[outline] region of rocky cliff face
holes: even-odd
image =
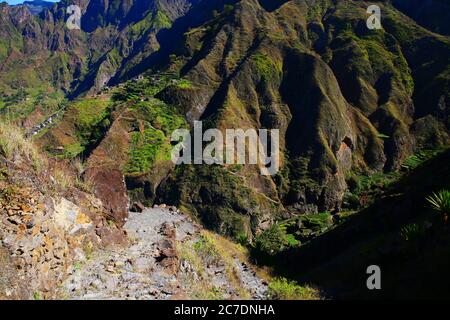
[[[127,240],[124,232],[112,224],[108,224],[109,212],[106,204],[94,196],[89,189],[81,186],[82,180],[72,171],[67,163],[58,163],[41,155],[32,143],[24,139],[17,128],[0,122],[0,129],[0,258],[1,271],[0,276],[0,299],[47,299],[60,297],[59,287],[66,277],[89,258],[92,253],[100,247],[125,245]]]
[[[187,115],[210,122],[218,128],[238,127],[280,128],[283,142],[283,171],[268,181],[246,166],[238,174],[247,177],[243,185],[268,195],[290,213],[328,211],[339,211],[348,178],[355,173],[397,170],[405,159],[417,148],[448,143],[448,84],[449,40],[421,28],[388,4],[381,4],[384,29],[379,31],[368,30],[365,25],[368,2],[288,1],[269,8],[261,1],[241,1],[208,24],[207,28],[197,28],[186,34],[184,50],[180,51],[186,62],[181,70],[195,84],[192,89],[167,92],[161,96],[171,103],[182,105],[182,110],[188,110]],[[202,191],[194,187],[186,197],[181,196],[181,202],[197,208],[218,196],[211,191]],[[205,177],[205,184],[214,173],[215,169],[206,168],[196,177]],[[242,210],[234,206],[240,217],[245,212],[263,211],[247,205]],[[179,176],[172,183],[187,184]],[[197,105],[200,100],[209,101],[199,109]],[[203,210],[204,216],[209,216],[214,209]],[[169,193],[164,188],[163,199]],[[221,188],[224,193],[229,193],[229,189]],[[423,79],[434,79],[425,84]]]
[[[81,32],[64,29],[64,2],[36,18],[28,13],[2,5],[0,43],[7,49],[1,50],[0,83],[11,93],[17,85],[33,86],[32,78],[26,71],[32,66],[51,88],[64,89],[70,97],[96,92],[103,87],[115,84],[146,71],[164,70],[181,77],[184,82],[160,84],[154,81],[147,82],[135,92],[132,86],[126,89],[134,94],[120,100],[103,134],[91,146],[88,163],[120,170],[128,176],[127,183],[137,198],[182,205],[201,218],[206,225],[222,233],[236,237],[243,234],[250,237],[279,217],[323,211],[339,212],[348,181],[353,175],[395,171],[415,150],[449,144],[449,84],[450,42],[442,23],[425,23],[431,20],[404,1],[380,1],[383,30],[369,30],[366,25],[368,2],[315,0],[291,1],[184,1],[110,1],[78,1],[83,11]],[[200,119],[211,128],[263,128],[280,129],[282,168],[275,177],[263,177],[256,166],[219,167],[211,166],[189,166],[176,168],[166,165],[169,131],[184,123],[177,120],[180,115],[189,123]],[[426,1],[425,7],[432,11],[445,5],[445,1]],[[158,112],[170,114],[170,119],[162,121]],[[12,72],[21,75],[11,82]]]

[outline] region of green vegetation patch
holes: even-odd
[[[129,81],[121,88],[116,89],[113,95],[113,100],[117,103],[127,102],[132,105],[127,109],[133,114],[135,130],[132,134],[129,152],[129,158],[124,168],[124,172],[129,175],[137,175],[150,172],[154,164],[160,161],[169,161],[171,153],[172,147],[170,142],[171,136],[174,130],[187,127],[184,117],[177,112],[175,108],[166,104],[162,101],[156,98],[155,95],[172,83],[178,80],[166,75],[161,76],[160,75],[150,76],[138,81]]]
[[[80,100],[74,103],[71,108],[75,114],[76,121],[75,123],[79,132],[82,136],[86,131],[90,131],[94,127],[100,124],[109,114],[109,102],[110,101],[96,98],[94,99],[86,99]]]
[[[422,224],[414,223],[410,223],[412,224],[408,224],[401,228],[400,233],[401,237],[406,241],[410,241],[417,240],[424,236],[426,230]]]
[[[47,88],[42,86],[35,86],[35,87],[24,89],[22,88],[15,90],[11,93],[0,92],[0,118],[11,120],[24,119],[34,111],[37,106],[44,115],[50,115],[59,109],[64,100],[64,96],[62,92],[58,91],[51,91]]]
[[[192,83],[189,80],[185,79],[181,79],[181,80],[177,82],[177,86],[181,89],[190,89],[192,87]]]
[[[257,235],[253,244],[252,245],[254,250],[253,253],[257,256],[265,260],[275,256],[291,248],[299,247],[300,245],[329,230],[333,225],[333,219],[330,213],[324,211],[323,213],[302,215],[276,223],[266,230]]]
[[[85,151],[85,147],[83,146],[79,143],[75,143],[73,144],[66,145],[65,144],[64,149],[63,157],[69,159],[75,158],[75,157]]]
[[[168,16],[163,12],[159,10],[155,12],[153,25],[157,28],[159,29],[164,28],[170,28],[172,24],[172,23]]]
[[[415,169],[420,166],[424,164],[426,161],[435,157],[444,151],[444,149],[436,149],[432,150],[423,150],[407,158],[402,165],[402,169],[403,168],[409,171]]]
[[[316,300],[320,299],[320,294],[317,289],[312,288],[308,286],[301,287],[298,283],[294,281],[290,281],[285,278],[278,278],[269,283],[268,298],[271,300]]]
[[[126,174],[137,174],[147,172],[151,169],[151,166],[155,160],[164,158],[167,153],[171,152],[164,147],[166,137],[162,131],[152,128],[148,128],[141,132],[136,132],[132,133],[132,138],[128,161],[124,170]]]
[[[199,237],[201,238],[193,244],[193,248],[206,264],[212,264],[220,262],[221,257],[212,238],[208,237],[203,234]]]
[[[373,174],[367,175],[356,175],[351,177],[348,182],[351,190],[354,194],[359,195],[370,192],[371,191],[375,191],[387,188],[397,181],[401,174],[395,173],[382,173],[378,172]]]
[[[137,119],[145,121],[149,123],[154,129],[163,131],[164,134],[169,138],[174,130],[187,127],[186,123],[183,117],[177,113],[174,108],[166,104],[160,100],[153,98],[147,100],[149,101],[145,101],[137,103],[130,108],[134,113]]]
[[[171,28],[172,22],[166,14],[159,10],[148,14],[145,18],[131,26],[129,32],[130,36],[134,39],[138,39],[139,37],[143,35],[150,30],[157,30],[165,28]]]
[[[47,146],[47,150],[55,156],[59,157],[72,159],[82,153],[90,145],[99,140],[102,136],[104,131],[109,127],[110,123],[109,116],[110,116],[111,108],[110,101],[108,100],[97,98],[93,98],[91,99],[80,99],[69,105],[59,125],[62,130],[68,130],[68,132],[74,139],[69,142],[61,141],[62,146],[64,149],[63,154],[55,153],[53,146]]]
[[[144,99],[148,99],[153,97],[167,87],[172,84],[176,83],[180,83],[191,84],[188,80],[179,79],[176,75],[165,74],[159,75],[151,75],[140,80],[136,81],[128,81],[121,86],[114,89],[113,96],[113,100],[122,102],[129,101],[138,101]]]
[[[282,72],[282,65],[276,62],[266,54],[261,53],[257,53],[251,56],[251,60],[254,65],[259,73],[264,79],[269,80],[279,79]]]
[[[287,249],[298,245],[300,242],[296,240],[292,234],[287,234],[285,225],[275,224],[268,229],[264,231],[255,238],[255,242],[254,246],[257,252],[264,254],[268,254],[269,256],[273,256]]]

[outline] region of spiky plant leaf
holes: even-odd
[[[437,193],[434,193],[430,196],[425,199],[430,203],[432,208],[438,212],[442,213],[443,214],[449,214],[450,212],[450,191],[448,190],[442,190]]]

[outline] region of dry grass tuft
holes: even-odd
[[[85,165],[80,157],[76,157],[76,158],[71,159],[70,164],[73,169],[75,173],[74,186],[79,189],[85,192],[89,193],[93,193],[94,191],[94,187],[95,185],[92,177],[89,177],[84,174],[85,172]]]
[[[56,167],[53,171],[52,175],[55,180],[57,185],[63,190],[67,190],[69,188],[73,187],[75,184],[74,178],[68,173],[63,169],[57,168]]]
[[[41,171],[45,163],[44,158],[40,154],[37,148],[31,140],[26,138],[21,130],[16,126],[10,123],[0,121],[0,153],[8,159],[8,160],[13,161],[23,158],[31,162],[35,170]]]

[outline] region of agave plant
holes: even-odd
[[[448,190],[442,190],[437,193],[434,193],[430,196],[425,199],[430,203],[432,208],[436,211],[440,213],[442,217],[445,224],[449,223],[448,222],[448,216],[450,213],[450,191]]]
[[[409,224],[401,228],[400,234],[404,240],[409,241],[419,238],[425,231],[425,230],[421,225],[414,223],[413,224]]]

